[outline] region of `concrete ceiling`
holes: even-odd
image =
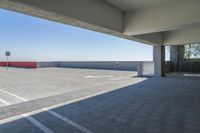
[[[138,9],[145,8],[150,6],[154,6],[154,5],[164,2],[171,1],[173,0],[104,0],[107,2],[115,6],[124,11],[128,11]]]
[[[180,45],[190,43],[200,42],[200,0],[0,0],[0,8],[11,10],[38,17],[66,24],[84,28],[128,39],[148,44],[155,45]]]

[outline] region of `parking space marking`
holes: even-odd
[[[44,108],[44,111],[46,109],[46,111],[54,116],[55,116],[60,119],[64,121],[70,125],[76,128],[85,133],[91,133],[93,132],[80,125],[65,117],[64,117],[61,115],[51,110],[49,110],[46,108]]]
[[[22,114],[21,116],[27,119],[39,128],[46,133],[55,133],[53,131],[48,128],[38,121],[32,117],[27,113],[26,114]],[[2,99],[5,103],[5,105],[12,105],[10,103]]]
[[[0,89],[1,92],[8,94],[15,97],[24,101],[30,101],[24,98],[9,92],[4,90]]]
[[[65,117],[51,110],[48,109],[50,108],[43,108],[40,110],[46,111],[52,115],[62,120],[66,123],[72,126],[85,133],[91,133],[93,132],[88,129],[80,125]],[[28,114],[26,113],[27,114],[22,114],[22,116],[30,116],[26,118],[32,122],[36,122],[34,124],[38,126],[42,129],[44,130],[42,131],[46,131],[51,130],[47,128],[43,125]],[[0,90],[0,91],[15,97],[21,99],[23,101],[30,101],[26,99],[22,97],[21,97],[9,92],[2,90]],[[53,133],[51,132],[46,132],[49,133]],[[10,106],[10,103],[9,104]]]
[[[5,105],[9,105],[11,104],[6,101],[0,98],[0,102],[4,104]]]
[[[112,78],[108,80],[114,80],[112,81],[119,80],[128,79],[130,77],[125,77],[119,76],[121,77]]]
[[[85,76],[85,78],[111,78],[115,76],[112,75],[87,75],[89,76]]]
[[[28,114],[24,114],[21,116],[23,116],[33,123],[43,131],[46,133],[54,133],[54,132],[45,126],[35,119]]]

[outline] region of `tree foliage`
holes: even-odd
[[[191,44],[185,45],[185,59],[200,59],[200,43],[195,43],[197,44]]]

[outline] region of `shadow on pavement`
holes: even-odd
[[[149,78],[142,82],[128,86],[103,94],[56,108],[51,110],[90,130],[95,133],[170,133],[199,133],[200,131],[200,78],[183,77],[177,76],[169,76],[171,77],[159,78]],[[31,116],[55,132],[78,132],[80,131],[66,123],[45,111]],[[42,132],[25,118],[22,118],[0,125],[0,133],[12,133],[16,132],[20,133],[27,132]]]

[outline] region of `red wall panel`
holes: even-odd
[[[6,62],[0,62],[0,66],[6,66]]]
[[[37,68],[37,62],[10,62],[9,61],[8,66],[15,67],[31,68]],[[0,66],[5,66],[8,64],[5,62],[0,62]]]

